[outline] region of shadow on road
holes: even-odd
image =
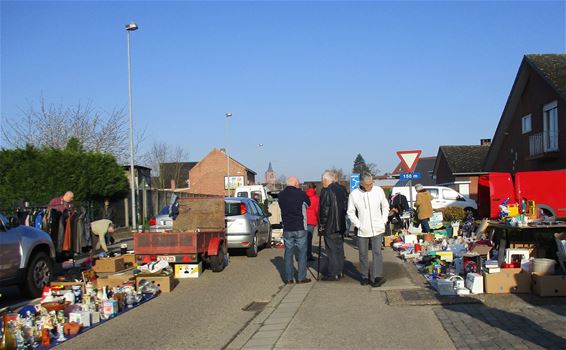
[[[491,327],[513,335],[521,339],[532,343],[547,349],[558,349],[563,348],[566,343],[566,339],[551,332],[532,321],[528,318],[514,313],[494,308],[484,305],[479,306],[475,305],[442,305],[448,311],[457,312],[468,316]],[[499,342],[499,337],[490,337],[491,339],[484,341],[487,343]],[[474,327],[474,323],[467,323],[468,327]]]

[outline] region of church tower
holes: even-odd
[[[275,190],[276,176],[275,172],[273,170],[271,162],[269,162],[269,165],[267,170],[265,173],[265,179],[267,187],[271,190]]]

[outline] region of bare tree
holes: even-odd
[[[171,177],[175,182],[178,187],[181,178],[183,163],[189,159],[189,153],[179,146],[172,148],[167,144],[163,142],[154,142],[149,151],[144,154],[144,160],[152,169],[153,173],[158,175],[156,177],[157,181],[154,186],[162,189],[169,185],[165,183],[167,177]],[[171,164],[170,166],[164,167],[165,162]]]
[[[31,101],[26,109],[20,108],[20,116],[5,117],[1,132],[6,145],[21,148],[28,144],[41,148],[41,147],[64,148],[70,138],[77,138],[86,150],[113,154],[119,162],[126,163],[129,159],[129,129],[127,121],[127,115],[123,108],[114,108],[111,112],[102,111],[94,107],[91,103],[66,106],[62,104],[47,103],[42,96],[37,107]],[[136,133],[135,148],[135,154],[140,154],[136,151],[145,138],[145,131]]]

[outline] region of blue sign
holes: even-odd
[[[422,174],[419,172],[413,172],[411,173],[401,173],[400,176],[400,180],[415,180],[420,179],[422,178]]]
[[[355,189],[359,188],[360,180],[360,174],[352,174],[350,177],[350,191],[352,191]]]

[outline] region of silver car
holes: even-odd
[[[228,248],[235,249],[245,249],[248,257],[256,257],[260,246],[267,247],[271,247],[271,226],[269,222],[269,215],[264,212],[255,200],[246,198],[225,197],[225,214]]]
[[[8,220],[4,215],[0,214],[0,283],[2,286],[13,285],[19,285],[23,292],[30,297],[40,297],[44,286],[49,284],[53,275],[53,268],[55,256],[55,249],[51,237],[44,231],[28,226],[21,226],[15,218]]]

